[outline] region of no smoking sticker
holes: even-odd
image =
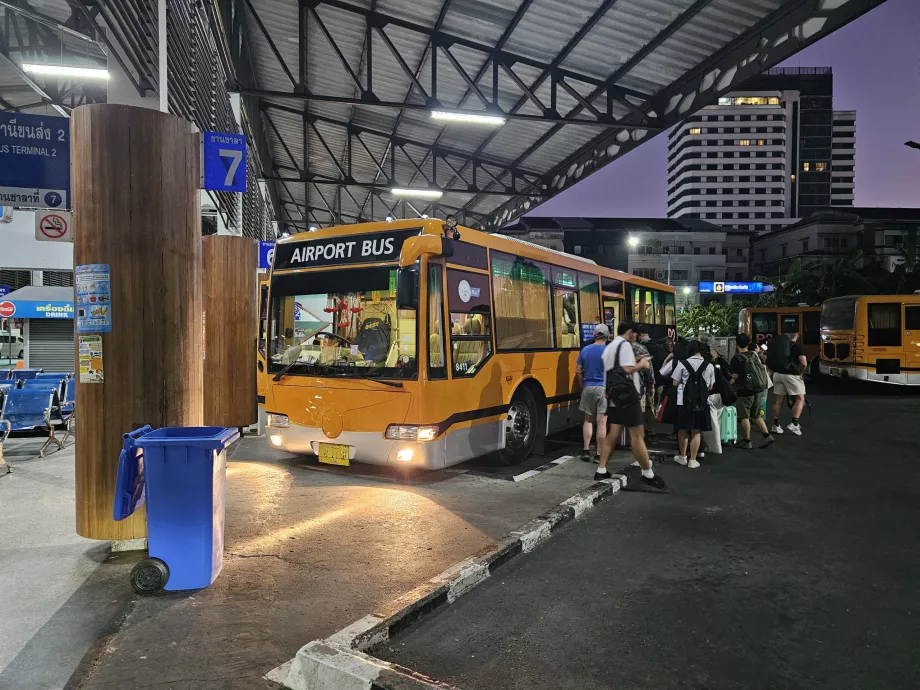
[[[35,216],[36,220],[36,239],[40,241],[50,241],[73,242],[72,229],[72,213],[65,211],[38,211]]]

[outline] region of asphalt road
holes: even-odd
[[[879,397],[862,388],[856,395],[811,395],[813,415],[803,419],[804,437],[783,436],[770,451],[731,451],[720,457],[707,457],[698,471],[666,464],[662,470],[673,489],[669,496],[621,493],[560,532],[532,554],[511,561],[490,580],[448,608],[425,619],[373,653],[465,690],[584,690],[608,688],[920,688],[920,471],[918,464],[920,397],[887,390]],[[831,393],[854,392],[831,386]]]

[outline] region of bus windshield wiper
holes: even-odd
[[[295,360],[284,366],[273,378],[273,381],[276,382],[280,381],[281,379],[290,369],[302,362]]]

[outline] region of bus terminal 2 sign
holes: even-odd
[[[699,283],[698,291],[702,294],[707,294],[711,293],[718,294],[759,294],[765,292],[763,282],[718,282],[706,281]]]
[[[68,118],[21,114],[13,112],[0,112],[0,204],[4,205],[58,209],[70,208],[70,122]]]

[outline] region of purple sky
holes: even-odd
[[[920,207],[920,151],[903,146],[906,140],[920,140],[920,0],[889,0],[880,6],[786,61],[783,66],[832,66],[834,71],[834,109],[857,111],[856,159],[856,205],[870,207]],[[655,138],[542,205],[527,215],[592,217],[664,217],[666,212],[666,132]]]

